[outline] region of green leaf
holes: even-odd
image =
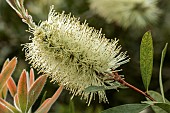
[[[147,104],[124,104],[126,105],[122,105],[107,109],[107,110],[102,111],[102,113],[138,113],[142,111],[151,105]]]
[[[27,108],[27,100],[28,102],[27,97],[28,97],[27,94],[28,96],[27,87],[27,77],[26,72],[24,69],[23,72],[22,72],[18,83],[18,87],[17,91],[18,97],[20,108],[23,113],[25,113]]]
[[[71,99],[70,101],[69,106],[69,113],[75,113],[74,103]]]
[[[46,97],[47,91],[45,91],[41,100],[40,105],[44,102]]]
[[[161,108],[167,112],[168,113],[170,113],[170,104],[166,103],[156,103],[155,106],[157,106]],[[161,111],[161,113],[162,113],[162,112]]]
[[[148,91],[148,94],[156,100],[156,102],[164,102],[162,97],[161,94],[155,91],[150,91],[152,90]],[[168,103],[170,103],[166,98],[165,97],[165,102]]]
[[[148,91],[148,94],[156,100],[156,102],[162,102],[163,104],[163,99],[160,93],[153,91]],[[151,106],[151,107],[155,113],[168,113],[166,111],[161,108],[157,106]],[[154,102],[149,100],[148,102],[152,104],[153,105],[152,103],[156,103]],[[168,103],[170,102],[165,98],[165,102]]]
[[[140,66],[141,72],[143,83],[145,87],[146,91],[148,91],[148,89],[150,82],[152,74],[153,62],[153,46],[151,32],[149,31],[145,33],[142,39],[140,47]]]
[[[115,86],[90,86],[84,89],[86,90],[83,91],[88,92],[95,92],[100,91],[113,89],[117,89],[119,87]]]
[[[159,74],[159,81],[161,93],[162,95],[163,101],[165,104],[165,99],[163,86],[162,79],[162,69],[164,60],[166,53],[168,44],[167,42],[162,52],[161,60]]]

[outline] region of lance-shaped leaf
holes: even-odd
[[[29,110],[29,109],[34,103],[38,97],[42,90],[45,84],[47,77],[46,75],[43,75],[39,77],[34,83],[31,87],[28,93],[28,103],[27,108],[28,106],[27,110]]]
[[[9,62],[9,57],[4,63],[2,69],[2,70],[6,67]],[[2,71],[1,72],[2,74]]]
[[[10,77],[7,83],[8,88],[10,93],[13,98],[17,92],[17,88],[15,83],[12,77]]]
[[[17,93],[14,97],[14,106],[18,109],[20,109],[18,97]]]
[[[143,37],[141,42],[140,49],[140,66],[142,78],[144,85],[146,89],[147,92],[148,90],[148,89],[150,82],[152,74],[153,62],[153,44],[152,39],[151,32],[146,32]]]
[[[13,106],[11,104],[0,98],[0,103],[1,103],[7,107],[9,108],[7,109],[9,109],[15,113],[20,113],[20,111],[19,111]]]
[[[17,62],[17,58],[15,56],[5,67],[2,71],[0,75],[0,89],[3,88],[9,78],[12,74],[16,66]]]
[[[46,97],[47,91],[45,91],[43,95],[41,100],[40,105],[44,102]]]
[[[4,98],[6,98],[8,89],[7,90],[7,86],[6,84],[0,92],[0,98],[6,99]],[[4,62],[1,72],[2,74],[3,69],[6,67],[9,62],[9,59],[8,59]]]
[[[27,90],[27,77],[26,72],[24,69],[21,75],[18,83],[18,87],[17,91],[18,97],[20,108],[22,112],[26,112],[27,106],[27,97],[28,93]]]
[[[162,70],[164,59],[165,57],[168,44],[167,42],[162,52],[161,60],[159,74],[159,80],[160,88],[162,96],[164,102],[165,104],[165,99],[163,86],[162,79]]]
[[[84,89],[86,90],[83,91],[88,92],[95,92],[100,91],[113,89],[117,89],[119,87],[115,86],[106,86],[108,87],[102,86],[90,86]]]
[[[168,103],[155,103],[155,106],[157,106],[161,108],[167,112],[168,113],[170,113],[170,104]]]
[[[156,102],[158,102],[163,103],[164,101],[160,93],[153,91],[148,91],[148,94],[156,100]],[[166,111],[159,107],[158,106],[151,106],[154,112],[157,113],[168,113]],[[165,102],[168,103],[170,103],[166,98],[165,97]],[[153,105],[153,101],[152,103],[150,100],[146,102],[149,102]],[[147,100],[148,100],[148,99],[147,98]]]
[[[35,76],[34,77],[34,72],[33,68],[31,68],[30,73],[30,85],[31,87],[34,82]]]
[[[7,93],[8,90],[7,85],[5,85],[0,92],[0,98],[6,99]]]
[[[71,99],[69,105],[69,113],[75,113],[75,110],[74,103]]]
[[[46,99],[37,110],[35,113],[41,113],[42,110],[41,109],[43,109],[44,110],[43,113],[47,113],[49,111],[44,109],[44,106],[46,106],[51,99],[51,98]],[[41,111],[40,111],[41,110]],[[40,111],[40,112],[39,112]]]
[[[0,103],[0,113],[13,113],[12,110],[11,110],[6,106],[4,104]]]
[[[63,89],[63,86],[60,86],[56,92],[52,97],[53,98],[48,99],[48,101],[44,101],[47,103],[44,103],[39,107],[35,113],[45,113],[48,112],[51,107],[56,100],[57,100]],[[44,111],[45,111],[46,112],[44,112]]]
[[[126,105],[122,105],[107,109],[107,110],[102,111],[102,113],[138,113],[142,111],[151,105],[147,104],[124,104]]]

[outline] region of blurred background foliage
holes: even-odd
[[[49,8],[51,5],[55,5],[56,11],[60,12],[64,11],[67,13],[71,13],[76,17],[80,17],[80,21],[84,22],[85,19],[89,25],[98,29],[102,28],[104,30],[102,31],[106,36],[107,38],[111,39],[116,37],[120,40],[119,43],[122,47],[122,51],[128,51],[129,56],[132,60],[127,64],[126,64],[121,67],[123,71],[119,73],[125,75],[125,79],[132,84],[139,88],[144,90],[144,86],[142,85],[142,81],[140,73],[139,60],[139,50],[141,39],[143,35],[146,31],[151,30],[153,36],[154,54],[154,67],[153,76],[151,82],[150,89],[157,91],[159,91],[158,79],[160,59],[162,50],[166,42],[170,43],[170,0],[159,0],[156,7],[161,10],[156,21],[148,23],[145,27],[136,27],[135,23],[132,22],[130,26],[126,28],[114,20],[113,22],[108,22],[106,18],[101,16],[100,12],[96,13],[94,8],[92,8],[92,1],[101,2],[102,0],[97,1],[93,0],[25,0],[25,5],[28,10],[33,17],[34,21],[38,24],[41,20],[43,21],[47,19]],[[0,0],[0,67],[2,67],[3,62],[8,58],[12,58],[13,56],[17,56],[19,61],[17,68],[13,77],[17,81],[19,77],[19,73],[25,68],[28,70],[30,66],[27,61],[25,63],[24,50],[23,52],[21,44],[29,42],[29,38],[30,34],[24,30],[28,29],[27,25],[23,23],[16,13],[13,10],[6,2],[5,0]],[[98,113],[102,110],[105,109],[122,104],[131,103],[136,103],[146,99],[142,96],[129,89],[123,89],[118,92],[114,90],[107,91],[107,96],[110,104],[98,103],[97,99],[93,101],[91,105],[88,107],[84,100],[81,100],[80,97],[75,97],[72,99],[75,109],[75,113]],[[53,107],[49,113],[68,113],[72,111],[70,107],[70,98],[71,96],[68,91],[65,90],[61,95],[59,99]],[[165,93],[165,97],[170,100],[170,82],[170,46],[168,48],[163,68],[163,82]],[[50,83],[49,79],[43,91],[47,91],[47,97],[51,97],[58,87],[57,84]],[[101,12],[106,12],[110,10],[114,10],[114,7],[110,9],[106,7]],[[122,16],[122,14],[128,14],[126,13],[114,13],[116,17]],[[128,19],[123,22],[130,22]],[[39,105],[41,97],[37,103]],[[110,2],[114,2],[114,0],[110,0]],[[146,0],[149,1],[155,1],[153,0]],[[143,13],[142,11],[137,13]],[[33,107],[36,108],[36,105]],[[115,7],[119,7],[118,5]],[[151,17],[154,15],[150,15]]]

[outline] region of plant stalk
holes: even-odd
[[[115,81],[117,81],[123,85],[130,88],[139,93],[143,95],[152,101],[157,101],[155,99],[151,97],[148,93],[141,90],[132,85],[127,82],[116,72],[111,72],[113,73],[109,75],[112,76]]]

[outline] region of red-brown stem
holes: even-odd
[[[128,87],[143,95],[152,101],[154,101],[156,100],[152,98],[147,92],[143,92],[143,91],[128,83],[119,75],[118,74],[117,72],[112,72],[114,73],[110,74],[113,78],[116,82],[117,81],[123,85]]]

